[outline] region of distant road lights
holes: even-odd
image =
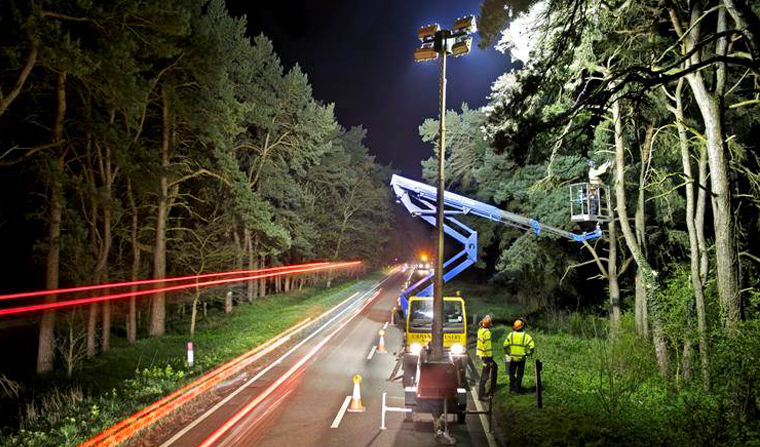
[[[436,264],[434,268],[432,339],[430,345],[432,359],[439,360],[443,358],[443,302],[442,291],[443,287],[444,225],[444,201],[441,199],[444,195],[445,122],[446,100],[446,67],[447,55],[451,54],[455,57],[463,56],[469,53],[472,45],[472,39],[467,35],[476,31],[476,23],[474,15],[458,18],[451,30],[442,30],[438,24],[428,25],[419,29],[417,35],[421,42],[421,46],[414,51],[414,58],[416,62],[435,60],[441,55],[440,90],[440,108],[438,142],[438,180],[436,222],[438,233],[436,252]]]

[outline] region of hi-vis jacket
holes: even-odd
[[[525,359],[525,357],[531,355],[535,348],[534,341],[530,335],[523,331],[512,331],[507,337],[504,342],[504,351],[506,356],[508,356],[511,361],[520,361]]]
[[[493,356],[491,336],[491,332],[489,328],[482,327],[478,330],[477,349],[477,356],[481,358],[492,358]]]

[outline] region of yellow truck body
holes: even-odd
[[[410,297],[409,302],[409,309],[406,322],[406,351],[410,353],[411,345],[416,344],[425,347],[432,339],[431,328],[432,324],[426,321],[432,322],[432,297]],[[467,344],[466,334],[467,330],[467,323],[465,302],[463,297],[444,297],[444,349],[449,351],[452,345],[459,344],[465,351]],[[425,318],[429,312],[429,319]]]

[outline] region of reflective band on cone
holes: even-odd
[[[360,392],[360,388],[361,376],[357,374],[353,376],[354,386],[351,401],[349,407],[347,411],[352,412],[364,412],[365,408],[362,403]]]
[[[379,333],[379,340],[377,348],[377,353],[383,354],[387,353],[387,351],[385,347],[384,336],[384,330],[380,330]]]

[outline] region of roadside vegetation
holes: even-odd
[[[713,372],[717,384],[707,392],[696,381],[684,382],[677,374],[667,377],[660,376],[653,356],[651,342],[636,335],[633,313],[624,312],[620,328],[614,336],[610,333],[608,319],[590,313],[532,308],[510,302],[513,298],[500,286],[458,282],[453,285],[467,300],[468,312],[483,315],[490,312],[497,319],[493,329],[495,357],[499,365],[498,388],[494,399],[496,427],[507,446],[683,446],[760,446],[760,421],[734,417],[736,411],[758,403],[747,401],[756,397],[747,391],[760,385],[760,348],[756,342],[760,336],[760,325],[756,320],[741,327],[744,342],[724,338],[720,332],[713,333],[716,363]],[[502,347],[513,320],[528,314],[528,331],[536,341],[536,354],[527,363],[523,385],[526,394],[510,394]],[[537,409],[535,391],[535,359],[542,360],[543,408]]]
[[[249,36],[245,17],[232,17],[223,0],[42,1],[0,2],[0,191],[0,238],[5,244],[0,267],[4,273],[0,293],[151,279],[299,264],[315,260],[362,260],[367,270],[383,265],[390,217],[389,167],[377,163],[366,146],[366,131],[360,126],[346,128],[337,121],[333,105],[315,98],[307,74],[296,64],[283,64],[266,35]],[[111,349],[112,333],[126,332],[128,342],[165,335],[175,306],[164,292],[157,292],[148,299],[94,302],[76,314],[45,310],[39,322],[35,361],[22,372],[43,374],[81,362],[93,362]],[[244,301],[315,284],[311,277],[280,277],[247,282]],[[62,338],[70,346],[84,344],[84,353],[57,347]],[[70,297],[49,295],[47,302]],[[329,285],[332,276],[318,278]],[[0,373],[10,374],[2,364]]]
[[[193,338],[187,336],[188,317],[171,319],[167,336],[142,339],[132,346],[122,339],[116,340],[109,352],[86,364],[69,378],[63,370],[27,385],[34,390],[34,395],[22,395],[21,399],[3,400],[2,412],[5,417],[18,414],[20,418],[13,427],[6,427],[0,434],[0,447],[75,446],[159,398],[179,388],[205,372],[244,353],[306,318],[316,316],[358,291],[365,289],[383,276],[380,272],[357,280],[348,279],[330,288],[314,287],[259,299],[251,303],[237,307],[231,315],[225,313],[222,304],[226,290],[211,292],[205,299],[219,304],[199,318],[197,330]],[[189,340],[194,342],[195,364],[189,369],[186,363],[186,345]]]
[[[545,410],[533,409],[533,395],[510,396],[502,389],[497,396],[501,424],[510,445],[605,445],[740,446],[760,444],[760,253],[756,242],[760,219],[760,160],[756,135],[759,126],[760,34],[760,3],[737,0],[671,1],[483,0],[478,19],[480,47],[494,46],[515,61],[493,84],[484,107],[446,110],[446,188],[551,226],[580,234],[600,228],[603,236],[580,243],[530,228],[525,230],[464,215],[462,221],[478,231],[480,259],[471,272],[485,285],[470,290],[471,313],[496,312],[495,336],[503,339],[519,304],[537,344],[537,356],[545,362]],[[419,136],[435,150],[440,117],[422,121]],[[606,198],[588,216],[577,209],[596,190]],[[434,155],[423,162],[423,177],[430,183],[437,182],[437,159]],[[525,380],[534,380],[532,365]]]

